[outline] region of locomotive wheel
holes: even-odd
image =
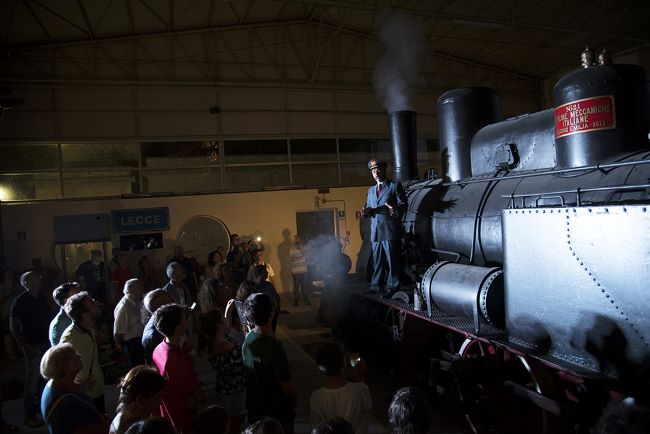
[[[472,432],[477,433],[493,432],[504,433],[517,433],[521,432],[547,434],[558,432],[561,409],[553,397],[558,396],[556,384],[548,370],[538,365],[529,363],[524,356],[514,354],[492,344],[469,338],[463,342],[455,368],[454,381],[461,410]]]

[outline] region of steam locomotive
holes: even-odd
[[[576,420],[593,416],[611,396],[646,393],[650,352],[650,198],[650,89],[644,69],[634,65],[612,64],[602,57],[596,65],[585,51],[582,68],[562,77],[553,89],[554,108],[501,121],[497,92],[486,87],[451,90],[438,99],[439,138],[446,167],[444,178],[416,179],[415,114],[409,111],[389,114],[395,158],[395,179],[404,184],[409,204],[403,220],[405,236],[405,272],[413,279],[413,294],[388,300],[375,300],[410,317],[417,318],[462,338],[460,347],[431,359],[430,370],[455,370],[451,386],[475,432],[482,431],[469,413],[482,411],[494,415],[494,402],[477,408],[487,395],[498,396],[506,390],[540,415],[539,432],[561,432],[560,423],[569,421],[575,433]]]

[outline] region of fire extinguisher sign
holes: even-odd
[[[612,95],[587,98],[564,104],[556,108],[554,112],[555,118],[555,139],[574,134],[592,131],[616,128],[616,122],[614,100]]]

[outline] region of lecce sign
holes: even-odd
[[[136,209],[122,210],[111,210],[112,224],[112,229],[113,233],[143,232],[146,231],[160,231],[169,229],[169,212],[167,207],[159,208]]]

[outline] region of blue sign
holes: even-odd
[[[163,208],[134,209],[128,210],[115,210],[111,211],[112,219],[112,229],[114,233],[153,231],[169,230],[169,212],[167,207]]]

